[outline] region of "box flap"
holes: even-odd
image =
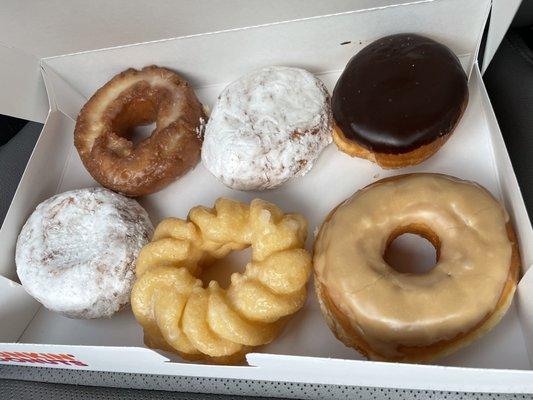
[[[60,0],[49,2],[8,0],[2,3],[3,11],[0,15],[0,58],[9,61],[0,64],[0,113],[44,123],[48,110],[48,104],[44,86],[39,71],[39,59],[78,52],[202,33],[348,11],[397,4],[424,2],[432,0],[411,1],[393,0],[333,0],[326,2],[319,0],[306,1],[304,8],[299,0],[274,0],[269,2],[237,0],[214,2],[208,0],[186,1],[179,3],[161,0],[155,5],[140,1],[115,1],[107,4],[103,15],[99,3],[85,3],[81,13],[77,4]],[[522,0],[493,0],[493,7],[484,58],[483,72],[497,49],[519,5]],[[20,27],[24,27],[22,35]]]
[[[492,8],[484,53],[482,69],[482,73],[484,73],[497,50],[511,23],[522,0],[492,0]]]
[[[0,17],[0,59],[4,60],[0,65],[0,113],[44,123],[49,107],[39,70],[39,62],[41,58],[130,44],[282,21],[327,14],[411,2],[406,0],[331,0],[327,2],[320,0],[305,1],[305,8],[300,0],[274,0],[266,2],[261,0],[228,0],[224,1],[192,0],[177,2],[162,0],[154,2],[119,0],[105,3],[105,13],[100,2],[85,2],[81,10],[78,3],[61,0],[46,2],[34,0],[21,2],[17,0],[4,0]]]
[[[291,65],[308,69],[315,74],[335,70],[364,46],[384,35],[404,31],[428,35],[450,47],[459,57],[468,75],[476,61],[479,44],[490,6],[490,0],[477,0],[466,3],[457,0],[435,1],[430,0],[414,2],[394,7],[380,7],[322,16],[317,18],[307,18],[267,25],[222,31],[215,34],[193,35],[142,44],[142,52],[138,51],[138,44],[43,59],[43,67],[48,71],[53,71],[64,79],[76,91],[87,98],[112,76],[124,70],[126,66],[138,68],[155,63],[162,66],[179,65],[178,70],[196,89],[229,82],[246,72],[265,65]],[[279,45],[279,38],[292,37],[291,42],[283,46]],[[254,57],[244,57],[258,48],[263,48],[262,52]],[[331,29],[331,24],[344,27],[341,29]],[[459,19],[456,10],[461,7],[462,13]],[[290,43],[303,43],[294,49]],[[212,60],[224,60],[224,63],[213,63]],[[409,17],[416,11],[418,18]],[[241,33],[246,29],[246,37]]]
[[[0,83],[0,114],[10,115],[24,119],[41,122],[45,120],[49,110],[49,106],[45,89],[40,70],[39,61],[37,57],[12,47],[5,46],[0,42]]]
[[[246,356],[249,364],[258,368],[265,377],[275,373],[281,375],[290,376],[292,380],[318,384],[356,385],[366,387],[385,387],[394,388],[451,391],[507,393],[530,393],[533,389],[533,382],[526,378],[529,372],[513,370],[467,368],[433,366],[402,363],[394,364],[394,373],[390,373],[390,363],[353,360],[347,360],[294,356],[283,356],[259,353],[251,353]]]
[[[110,363],[109,356],[113,359],[113,367],[115,371],[126,372],[136,372],[138,365],[143,365],[146,371],[152,372],[163,363],[169,359],[154,351],[147,349],[135,347],[77,346],[67,346],[12,343],[0,343],[0,364],[32,366],[43,366],[55,368],[68,368],[92,370],[105,370]]]

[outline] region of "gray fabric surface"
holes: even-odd
[[[139,389],[148,389],[146,398],[168,398],[169,394],[161,391],[174,391],[173,397],[178,399],[215,398],[225,399],[236,398],[247,400],[267,398],[292,398],[314,400],[332,399],[339,400],[371,399],[380,400],[415,400],[426,399],[467,400],[525,400],[533,398],[530,394],[510,394],[474,393],[365,387],[341,385],[332,385],[211,378],[174,376],[70,370],[36,367],[0,366],[0,399],[34,400],[39,399],[112,399],[119,398],[136,400],[139,396]],[[60,397],[58,393],[65,393],[65,397]],[[64,385],[65,381],[73,386]],[[28,381],[45,382],[38,383]]]
[[[42,128],[42,124],[30,122],[14,137],[4,145],[0,147],[0,226],[3,221],[29,158]]]
[[[134,400],[163,400],[170,399],[193,400],[205,399],[208,400],[224,398],[229,398],[225,396],[210,394],[186,393],[177,393],[162,391],[151,391],[136,389],[127,389],[87,386],[69,385],[49,383],[9,380],[0,380],[0,399],[5,400],[39,400],[43,399],[64,400],[117,400],[121,399]],[[255,397],[253,398],[260,400],[265,398]]]

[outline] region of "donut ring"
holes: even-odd
[[[150,65],[141,70],[129,69],[117,75],[97,91],[83,107],[77,119],[74,135],[74,142],[83,163],[93,178],[103,186],[129,196],[139,196],[149,194],[161,189],[185,173],[196,164],[199,158],[201,143],[199,128],[204,115],[201,105],[187,81],[168,69]],[[157,125],[150,137],[143,140],[136,146],[128,139],[131,127],[153,123]]]
[[[134,315],[143,327],[147,346],[176,352],[186,359],[199,359],[220,363],[238,363],[252,347],[268,343],[275,339],[287,318],[302,307],[307,297],[306,284],[310,275],[311,257],[304,248],[307,226],[305,219],[299,214],[284,214],[274,205],[258,199],[252,201],[250,205],[221,198],[216,201],[214,209],[195,207],[190,212],[187,221],[175,218],[164,219],[156,229],[153,240],[141,250],[136,267],[137,280],[132,290],[131,301]],[[204,288],[200,279],[201,269],[214,259],[223,258],[234,250],[239,250],[252,247],[252,259],[243,273],[232,273],[230,287],[224,291],[215,280]]]
[[[474,183],[460,180],[446,175],[421,173],[386,178],[363,188],[330,212],[319,232],[314,249],[315,288],[322,311],[329,326],[339,340],[373,360],[413,362],[427,362],[446,356],[470,344],[493,328],[501,319],[510,305],[516,288],[520,265],[519,251],[514,233],[506,212],[488,191]],[[402,273],[391,268],[382,257],[393,239],[404,233],[415,233],[427,239],[436,247],[437,263],[433,269],[422,274]]]

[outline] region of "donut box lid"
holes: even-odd
[[[528,267],[533,264],[533,233],[511,165],[476,62],[480,38],[491,7],[491,0],[423,0],[396,5],[372,1],[374,8],[349,11],[286,22],[53,57],[43,58],[40,63],[51,110],[0,232],[0,364],[32,365],[102,371],[130,372],[224,379],[242,379],[397,388],[497,392],[533,392],[533,285],[533,273]],[[469,105],[456,132],[439,152],[419,166],[405,169],[401,173],[425,171],[446,173],[479,182],[505,203],[519,236],[525,275],[521,280],[515,302],[503,321],[489,334],[471,346],[431,366],[362,361],[362,357],[336,340],[325,324],[312,293],[305,308],[292,319],[283,335],[271,344],[247,356],[248,366],[217,366],[186,363],[178,357],[143,347],[141,329],[128,309],[108,319],[88,321],[68,319],[45,309],[32,299],[16,281],[14,246],[23,223],[38,203],[58,192],[95,185],[73,148],[72,133],[77,113],[88,97],[114,74],[128,67],[139,67],[153,63],[178,68],[191,82],[202,103],[211,105],[226,83],[258,66],[280,64],[301,66],[315,72],[331,90],[348,59],[358,50],[375,38],[400,31],[417,32],[431,36],[449,46],[459,57],[463,66],[470,74],[470,96]],[[200,165],[164,190],[139,200],[156,223],[165,216],[184,216],[193,205],[210,205],[217,197],[224,196],[246,201],[260,197],[278,204],[284,210],[302,212],[309,220],[311,233],[332,207],[367,183],[399,171],[384,171],[368,161],[346,157],[331,144],[324,152],[310,173],[273,191],[257,193],[232,191],[218,182]],[[371,1],[357,3],[368,7]]]
[[[229,0],[222,2],[212,2],[208,0],[200,0],[181,4],[169,1],[145,2],[115,1],[106,3],[104,12],[98,2],[84,2],[82,9],[77,2],[58,0],[53,2],[4,0],[0,17],[0,88],[0,113],[44,123],[49,110],[48,100],[40,69],[40,61],[45,58],[85,51],[165,39],[216,31],[349,11],[420,2],[396,0],[310,0],[305,2],[305,8],[299,0],[250,1],[244,0]],[[492,10],[485,52],[485,69],[507,29],[521,0],[492,0]],[[459,6],[456,12],[463,12]],[[476,34],[475,41],[481,40]],[[421,0],[428,3],[433,0]]]

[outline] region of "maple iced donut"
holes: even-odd
[[[350,60],[334,88],[332,99],[332,108],[335,128],[333,138],[339,149],[352,156],[368,159],[387,169],[403,167],[420,163],[435,153],[450,137],[467,106],[468,98],[467,77],[457,56],[447,47],[429,38],[413,34],[396,34],[379,39],[365,47]]]
[[[228,85],[219,96],[213,109],[206,127],[202,149],[202,161],[206,168],[223,183],[231,188],[241,190],[261,190],[275,188],[292,178],[306,174],[311,168],[323,149],[331,142],[331,122],[330,97],[323,83],[311,73],[299,68],[281,67],[274,66],[257,70]]]
[[[18,238],[16,249],[16,263],[18,276],[25,290],[47,308],[73,318],[90,318],[109,317],[129,301],[129,296],[135,277],[134,271],[135,261],[141,249],[151,238],[153,227],[146,212],[136,201],[103,188],[90,188],[70,191],[56,195],[38,205],[25,224]]]
[[[93,178],[103,186],[129,196],[139,196],[156,192],[184,174],[199,161],[201,142],[200,130],[204,115],[202,106],[187,81],[171,70],[155,66],[149,66],[141,70],[129,69],[115,76],[95,93],[83,107],[78,116],[74,133],[74,141],[82,162]],[[146,138],[135,145],[130,139],[132,127],[154,123],[155,127],[150,137]]]
[[[488,191],[474,183],[439,174],[412,174],[383,179],[362,189],[334,209],[323,222],[314,246],[315,287],[323,313],[328,324],[339,340],[373,360],[425,362],[447,355],[469,344],[493,328],[501,319],[511,303],[516,286],[520,262],[518,246],[507,213]],[[403,233],[417,234],[429,240],[436,249],[437,261],[433,269],[423,273],[406,273],[395,270],[383,259],[390,242]]]

